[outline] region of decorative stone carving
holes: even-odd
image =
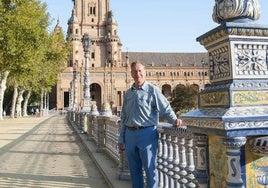
[[[266,54],[267,46],[265,45],[260,45],[254,44],[246,45],[238,44],[240,45],[236,45],[237,50],[236,57],[236,66],[235,64],[236,70],[236,74],[240,74],[245,75],[243,74],[254,75],[265,74],[267,73]]]
[[[105,102],[107,103],[103,103],[102,109],[103,109],[101,113],[101,115],[106,116],[112,116],[112,113],[111,108],[109,104],[110,103]]]
[[[215,0],[215,3],[212,17],[214,22],[218,23],[227,22],[245,22],[253,20],[258,20],[260,17],[260,8],[258,0]]]
[[[264,156],[264,155],[268,155],[268,136],[262,136],[258,137],[254,137],[249,139],[250,149],[251,152],[257,155]]]
[[[258,172],[257,179],[258,184],[263,185],[265,187],[267,187],[268,183],[268,168],[266,165],[265,167],[261,167],[256,171]]]
[[[90,114],[93,115],[97,115],[95,116],[99,115],[99,113],[97,109],[97,105],[96,104],[92,104],[91,109],[91,110]]]

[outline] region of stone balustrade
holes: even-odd
[[[179,128],[174,128],[171,124],[165,123],[159,123],[158,127],[159,137],[158,159],[159,187],[162,188],[168,187],[169,188],[183,187],[192,188],[197,187],[204,188],[211,187],[211,183],[221,185],[218,187],[232,187],[233,184],[240,188],[253,185],[257,187],[260,185],[266,185],[264,178],[268,177],[267,169],[263,167],[267,164],[267,145],[266,143],[267,137],[230,137],[218,136],[216,130],[214,135],[209,128],[196,131],[195,127],[188,122],[187,127]],[[87,113],[76,111],[68,111],[68,119],[83,133],[87,134],[89,141],[96,143],[96,152],[103,152],[113,160],[118,167],[118,178],[122,180],[129,180],[130,177],[125,153],[118,150],[118,141],[120,124],[119,117],[108,114],[92,115],[91,113]],[[243,173],[243,167],[239,164],[245,160],[243,153],[248,153],[247,160],[251,160],[247,167],[252,171],[256,171],[257,176],[252,176],[250,181],[244,178],[251,175],[251,171],[249,175]]]
[[[168,187],[170,188],[183,186],[186,187],[207,187],[208,183],[206,155],[207,145],[206,136],[202,135],[195,135],[186,128],[174,128],[171,124],[165,123],[158,124],[159,138],[158,167],[159,179],[159,187]],[[94,115],[70,111],[69,110],[68,115],[69,120],[73,122],[77,127],[80,130],[88,135],[88,140],[93,141],[96,145],[96,152],[105,152],[118,166],[118,178],[122,180],[130,179],[126,156],[124,152],[120,152],[117,145],[118,141],[120,124],[119,123],[119,118],[115,116]]]

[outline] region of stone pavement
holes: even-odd
[[[9,119],[0,120],[0,188],[15,188],[19,187],[28,188],[102,188],[110,187],[119,188],[126,188],[130,187],[130,181],[118,181],[118,170],[114,163],[104,154],[95,152],[95,146],[87,140],[84,134],[78,134],[77,130],[69,124],[65,115],[56,115],[44,117],[36,117]]]

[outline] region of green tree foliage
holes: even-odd
[[[38,1],[34,0],[5,0],[0,2],[0,53],[0,74],[8,70],[9,74],[8,79],[10,87],[16,88],[18,87],[23,88],[28,79],[28,75],[32,75],[36,67],[36,62],[41,61],[44,57],[44,50],[43,45],[48,37],[48,33],[47,30],[49,22],[48,19],[48,15],[46,12],[46,6]],[[14,111],[14,107],[15,101],[12,101],[12,111]],[[16,101],[16,96],[12,98]]]
[[[174,98],[171,102],[171,105],[175,112],[180,114],[186,112],[195,108],[197,108],[198,102],[198,87],[196,86],[191,86],[187,85],[185,86],[177,86],[174,92]]]
[[[40,82],[42,86],[42,88],[46,91],[50,91],[51,87],[55,85],[57,81],[58,75],[61,72],[66,68],[66,63],[68,59],[68,56],[70,48],[70,43],[65,41],[63,32],[61,28],[58,28],[54,30],[54,31],[50,36],[49,41],[47,44],[48,46],[45,54],[45,58],[41,65],[39,69],[40,73],[40,78],[41,78]]]
[[[46,12],[46,6],[39,3],[39,1],[33,0],[17,0],[9,1],[11,0],[6,0],[1,2],[0,9],[0,43],[1,59],[0,70],[3,71],[8,70],[12,74],[19,79],[23,78],[25,74],[29,74],[29,73],[34,66],[35,62],[38,61],[44,57],[43,54],[42,44],[45,43],[48,36],[47,28],[49,23],[48,19],[48,15]]]
[[[0,3],[0,77],[5,71],[9,71],[8,82],[8,86],[13,88],[16,87],[36,93],[41,92],[41,90],[49,91],[51,87],[56,84],[58,74],[63,71],[64,65],[68,57],[69,43],[64,40],[64,35],[61,29],[49,34],[48,29],[49,23],[49,13],[47,13],[47,7],[45,3],[41,3],[41,1],[31,0],[2,0]]]

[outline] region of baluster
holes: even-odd
[[[164,135],[163,133],[159,133],[159,138],[158,153],[158,168],[159,184],[159,188],[163,188],[164,183],[163,180],[163,157],[162,159],[163,155],[163,139]]]
[[[199,187],[202,188],[207,188],[208,186],[208,161],[207,163],[208,156],[208,152],[207,150],[208,146],[207,137],[208,136],[199,134],[201,135],[196,134],[195,136],[196,140],[196,159],[195,163],[196,167],[196,171],[195,176],[198,182]]]
[[[70,111],[71,115],[71,121],[74,122],[75,122],[75,112],[74,111]]]
[[[174,174],[173,172],[174,186],[175,188],[179,188],[180,187],[179,182],[178,180],[180,179],[179,172],[180,171],[179,164],[180,160],[179,159],[179,153],[178,138],[177,136],[173,136],[173,143],[172,141],[173,147],[173,166],[174,164],[173,170]]]
[[[93,133],[94,137],[93,137],[96,144],[97,144],[98,140],[98,122],[99,116],[97,117],[93,120],[93,126],[94,124],[93,130],[94,132]]]
[[[119,154],[119,168],[120,170],[119,175],[119,179],[122,180],[131,180],[130,173],[128,166],[128,163],[126,153],[125,151],[119,151],[118,145],[116,141],[116,145],[117,151]],[[115,128],[115,134],[117,138],[119,138],[119,134],[120,124],[118,120],[117,121]],[[94,121],[92,121],[93,125],[92,124],[92,128],[94,124]],[[97,117],[95,116],[94,116],[95,118]],[[117,140],[118,142],[118,139]]]
[[[85,114],[84,116],[85,113],[84,112],[80,112],[79,115],[79,121],[80,119],[79,124],[79,129],[81,133],[83,133],[84,123],[84,118]]]
[[[119,153],[120,155],[119,168],[120,170],[119,175],[119,179],[122,180],[130,180],[131,178],[130,179],[130,174],[128,166],[128,163],[125,151],[123,151]]]
[[[79,121],[80,117],[78,112],[75,112],[75,123],[78,128],[79,128],[79,127],[80,119]]]
[[[97,138],[97,147],[96,152],[102,152],[104,151],[105,143],[105,131],[104,131],[106,128],[106,117],[102,116],[103,117],[98,117],[98,123]]]
[[[186,179],[187,177],[188,182],[186,186],[187,187],[192,188],[196,187],[195,183],[193,183],[195,179],[195,177],[193,173],[195,169],[194,163],[193,150],[193,140],[192,138],[188,138],[187,140],[186,138],[187,154],[187,164],[186,171],[187,169],[187,174]]]
[[[172,132],[168,131],[167,143],[168,147],[168,156],[167,160],[168,166],[167,164],[168,173],[167,171],[168,181],[168,185],[166,187],[170,188],[174,188],[174,182],[172,178],[173,174],[173,155],[172,140],[171,138],[173,137],[170,135],[171,133]]]
[[[167,166],[168,164],[167,160],[168,154],[167,140],[166,133],[164,133],[163,140],[163,155],[162,157],[163,161],[162,165],[163,163],[163,170],[162,170],[163,172],[164,188],[169,188],[167,187],[168,183],[168,178],[167,174],[168,170]]]
[[[96,116],[90,115],[88,115],[87,128],[89,129],[87,130],[88,138],[87,140],[92,140],[94,136],[93,131],[94,133],[93,129],[94,127],[93,123],[93,119],[97,117]]]
[[[180,161],[179,165],[180,169],[181,169],[179,173],[180,177],[179,181],[182,187],[185,187],[186,183],[188,182],[186,178],[185,178],[187,174],[187,171],[185,170],[186,166],[186,161],[185,146],[184,147],[185,142],[185,138],[183,137],[182,136],[179,140],[179,144],[180,148],[179,146]]]

